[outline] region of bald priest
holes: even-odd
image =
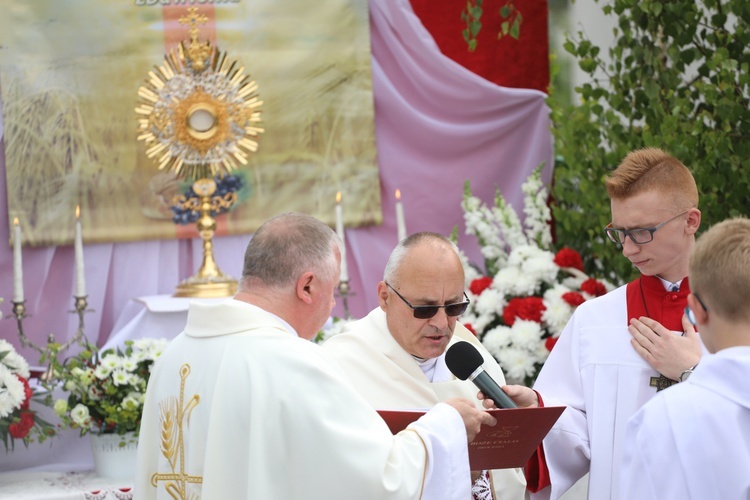
[[[348,324],[343,332],[327,340],[322,346],[327,357],[340,366],[353,386],[376,409],[404,409],[429,408],[449,398],[458,397],[469,399],[482,408],[476,397],[478,390],[472,382],[458,379],[448,370],[445,361],[445,351],[458,341],[468,341],[484,356],[483,366],[490,376],[501,385],[505,384],[504,374],[499,366],[474,335],[456,320],[468,304],[464,292],[464,271],[455,245],[441,234],[423,232],[411,235],[400,242],[391,254],[384,273],[384,280],[377,285],[379,306],[362,319]],[[490,471],[472,471],[473,499],[524,499],[526,482],[521,469],[503,469]]]

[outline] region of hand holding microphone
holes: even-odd
[[[462,380],[470,379],[481,391],[486,397],[493,400],[498,408],[516,408],[518,407],[510,397],[506,394],[489,374],[484,370],[482,366],[484,359],[477,349],[468,342],[462,341],[456,343],[447,350],[445,359],[447,367],[458,378]]]

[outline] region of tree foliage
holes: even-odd
[[[568,106],[552,89],[550,97],[558,159],[553,188],[556,235],[559,242],[579,249],[586,259],[586,271],[593,272],[598,263],[612,272],[609,278],[623,283],[638,273],[620,254],[620,248],[607,240],[602,229],[610,220],[609,200],[604,189],[604,178],[628,152],[644,147],[659,147],[680,159],[694,174],[699,190],[704,229],[728,217],[750,213],[750,3],[746,0],[613,0],[602,7],[605,14],[617,16],[614,45],[609,51],[609,61],[605,62],[596,46],[581,33],[568,37],[564,46],[591,80],[575,90],[578,102]]]

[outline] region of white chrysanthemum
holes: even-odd
[[[122,369],[128,372],[132,372],[136,370],[138,366],[139,361],[136,357],[131,355],[123,358],[122,361]]]
[[[5,365],[12,373],[15,373],[26,379],[28,379],[30,375],[29,366],[26,360],[20,355],[17,352],[13,346],[9,342],[2,340],[0,344],[0,353],[5,353],[1,363]]]
[[[140,407],[140,399],[129,394],[129,395],[124,398],[121,403],[121,408],[126,409],[135,410]]]
[[[154,342],[151,346],[146,353],[146,359],[152,361],[156,361],[161,355],[165,349],[167,345],[166,339],[165,341],[159,342]]]
[[[543,364],[547,359],[550,353],[546,346],[546,342],[540,342],[532,353],[535,357],[537,363]]]
[[[527,259],[521,266],[523,273],[531,276],[538,283],[552,284],[556,282],[559,271],[559,267],[554,262],[554,255],[550,252],[543,252]]]
[[[112,369],[108,366],[103,364],[99,364],[96,368],[95,367],[94,374],[98,379],[103,380],[109,377],[110,373],[112,373]]]
[[[107,367],[111,371],[121,367],[122,361],[121,357],[113,353],[108,354],[101,358],[100,365]]]
[[[482,343],[487,350],[491,354],[497,359],[498,359],[502,350],[510,346],[511,340],[511,335],[510,328],[502,325],[491,329],[486,333],[482,339]]]
[[[84,428],[88,428],[90,425],[90,415],[88,407],[84,405],[79,403],[71,411],[70,416],[74,423]]]
[[[542,319],[548,326],[550,333],[553,337],[558,337],[568,322],[574,310],[575,309],[562,298],[563,294],[571,291],[562,285],[557,285],[545,292],[543,300],[546,308],[542,315]]]
[[[112,381],[115,386],[123,386],[127,385],[132,381],[133,375],[121,368],[117,368],[112,373]]]
[[[525,378],[535,374],[535,366],[536,356],[526,350],[513,347],[508,347],[499,351],[498,359],[508,382],[512,384],[523,384]]]
[[[515,347],[529,351],[533,351],[537,348],[543,333],[540,324],[534,321],[518,319],[516,319],[513,324],[510,330],[512,343]]]
[[[489,287],[482,292],[475,300],[475,310],[480,315],[487,315],[492,316],[500,314],[505,306],[505,301],[503,295],[497,290],[491,287]]]
[[[523,297],[533,295],[540,285],[535,276],[528,273],[524,273],[522,269],[515,267],[505,267],[498,272],[493,281],[493,287],[502,293],[507,296],[519,296]]]
[[[21,406],[25,398],[25,391],[22,383],[13,372],[4,365],[0,363],[0,418],[6,418]]]

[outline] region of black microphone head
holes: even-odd
[[[483,364],[484,359],[478,350],[468,342],[464,341],[460,341],[451,346],[447,351],[445,358],[446,364],[450,371],[458,378],[465,381],[473,372]]]

